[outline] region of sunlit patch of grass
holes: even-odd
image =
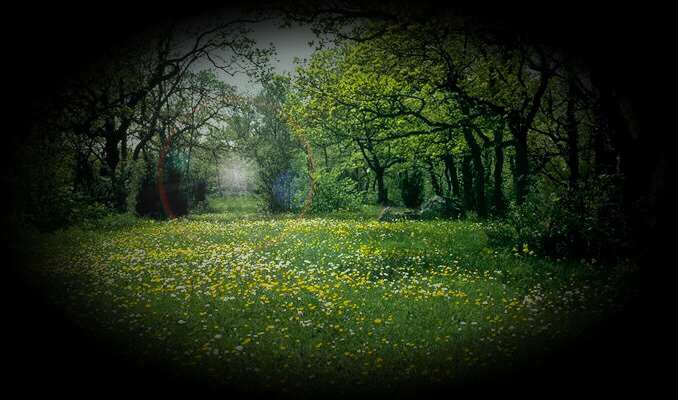
[[[32,267],[46,282],[53,298],[74,315],[129,354],[220,386],[257,388],[270,393],[331,394],[347,395],[373,388],[392,388],[460,382],[494,371],[507,371],[534,360],[529,357],[576,333],[587,320],[614,311],[614,285],[601,274],[581,272],[600,268],[589,263],[575,267],[541,259],[523,248],[511,251],[488,249],[481,224],[461,221],[406,221],[382,224],[375,219],[321,216],[298,219],[293,215],[268,220],[247,210],[237,212],[225,211],[164,222],[144,221],[124,231],[67,231],[44,237],[38,250],[44,255]],[[292,227],[278,241],[269,241]]]

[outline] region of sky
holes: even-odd
[[[313,52],[315,45],[311,46],[309,42],[313,41],[317,44],[317,38],[308,27],[301,27],[294,25],[290,27],[279,29],[275,22],[268,21],[254,25],[252,38],[257,41],[257,47],[262,48],[267,48],[272,44],[275,46],[277,54],[272,60],[272,64],[275,73],[283,75],[288,72],[292,73],[296,67],[294,63],[295,57],[302,60],[309,59]],[[229,83],[233,84],[241,90],[254,94],[259,87],[248,82],[248,77],[243,74],[239,74],[234,77],[227,77]]]

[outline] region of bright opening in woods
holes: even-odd
[[[663,338],[656,332],[663,293],[655,283],[662,280],[675,210],[673,139],[658,123],[665,114],[654,107],[659,69],[649,57],[661,35],[626,30],[630,17],[621,12],[599,17],[572,8],[556,15],[402,2],[291,2],[162,14],[150,12],[148,20],[114,11],[116,24],[76,20],[57,43],[46,20],[36,43],[16,46],[28,68],[16,74],[16,112],[7,113],[8,137],[2,159],[3,241],[11,264],[7,307],[12,308],[5,328],[11,335],[13,382],[30,382],[66,393],[118,390],[122,393],[198,393],[297,398],[395,397],[415,395],[504,394],[545,387],[549,395],[599,389],[607,393],[641,387],[650,395],[661,371],[647,347]],[[130,24],[124,34],[112,34],[126,15]],[[45,47],[37,57],[29,46]]]

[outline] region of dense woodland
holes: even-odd
[[[214,9],[204,16],[154,14],[155,19],[136,21],[140,30],[103,34],[100,43],[78,42],[66,34],[62,46],[44,54],[62,56],[59,68],[42,65],[27,77],[27,85],[18,85],[21,116],[3,159],[3,216],[11,224],[49,232],[114,214],[167,218],[168,212],[158,191],[158,175],[173,214],[180,216],[200,209],[207,197],[255,195],[266,212],[296,212],[305,202],[277,202],[273,185],[283,171],[296,171],[296,191],[311,198],[307,212],[348,210],[367,203],[415,208],[425,197],[435,194],[460,200],[467,216],[506,223],[488,234],[498,242],[534,243],[543,254],[555,256],[629,257],[648,247],[646,231],[655,231],[671,214],[673,168],[670,140],[651,111],[658,99],[650,96],[659,62],[649,58],[660,37],[650,42],[636,28],[625,30],[632,17],[622,11],[605,16],[566,9],[559,18],[525,13],[430,6],[292,2],[254,7],[246,14]],[[317,33],[314,55],[285,76],[271,74],[276,49],[257,47],[248,34],[253,22],[275,18],[282,27],[303,24]],[[244,74],[259,83],[259,93],[239,93],[228,78]],[[85,28],[96,23],[81,21]]]

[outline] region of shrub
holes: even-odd
[[[163,182],[165,197],[172,211],[175,216],[182,216],[188,214],[189,204],[189,194],[191,186],[191,181],[184,175],[186,161],[181,154],[175,151],[169,151],[166,155],[163,165]],[[167,217],[167,213],[158,189],[157,178],[157,172],[151,168],[146,173],[140,185],[136,200],[135,212],[139,215],[159,219],[163,219]]]
[[[516,229],[511,224],[501,221],[484,224],[484,228],[487,238],[487,242],[488,246],[495,248],[510,249],[519,245],[519,241]]]
[[[272,213],[283,213],[297,210],[305,204],[310,184],[310,179],[306,173],[294,168],[285,168],[274,165],[269,165],[264,168],[260,167],[256,174],[256,178],[254,195],[262,206],[264,211]]]
[[[622,184],[616,176],[602,176],[590,190],[584,191],[557,193],[533,193],[522,206],[512,206],[506,222],[514,228],[514,233],[510,228],[496,227],[488,231],[488,239],[507,245],[511,242],[516,246],[521,246],[526,243],[533,249],[543,255],[559,258],[584,259],[617,259],[638,256],[645,246],[645,242],[642,237],[642,207],[631,207],[623,204],[620,189]]]
[[[313,193],[312,199],[309,207],[309,211],[316,212],[322,212],[335,211],[340,209],[349,210],[356,210],[359,208],[363,194],[358,188],[358,184],[353,180],[342,175],[339,169],[330,169],[320,168],[315,171]]]
[[[87,219],[80,223],[79,226],[84,229],[103,230],[130,228],[135,226],[139,223],[140,219],[132,212],[119,213],[115,212],[110,212],[103,216],[95,219]]]
[[[402,180],[401,181],[401,194],[404,205],[409,208],[417,208],[422,203],[424,196],[424,188],[422,174],[418,168],[414,167],[413,169],[404,171]]]

